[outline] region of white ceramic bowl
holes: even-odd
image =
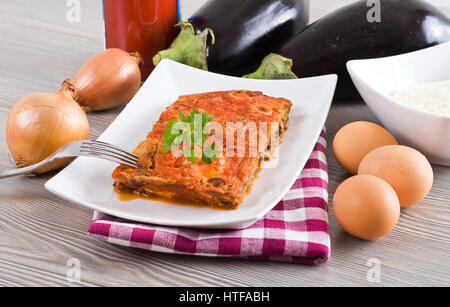
[[[353,81],[362,97],[386,128],[390,130],[400,143],[414,148],[422,152],[434,164],[450,166],[450,117],[435,115],[414,109],[394,101],[388,96],[392,91],[426,82],[450,80],[450,43],[447,43],[419,51],[396,56],[376,59],[350,61],[346,64]]]

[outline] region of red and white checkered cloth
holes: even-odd
[[[323,131],[312,154],[300,176],[291,189],[279,204],[262,219],[246,229],[240,230],[200,230],[177,228],[136,223],[97,213],[89,229],[89,233],[92,237],[111,243],[159,252],[217,257],[241,258],[255,260],[275,261],[314,265],[327,262],[330,254],[330,242],[328,220],[328,178],[326,154],[326,135]]]

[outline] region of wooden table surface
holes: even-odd
[[[53,174],[34,178],[20,177],[0,181],[0,285],[7,286],[78,286],[258,286],[437,286],[450,284],[450,169],[435,166],[435,183],[430,195],[416,206],[403,210],[399,224],[391,234],[374,242],[364,242],[351,237],[342,231],[330,209],[332,259],[328,264],[317,267],[311,267],[288,264],[205,258],[162,254],[122,247],[100,242],[88,237],[87,230],[92,217],[92,211],[54,196],[45,190],[44,184]],[[17,100],[27,94],[39,91],[57,91],[62,80],[73,76],[85,61],[103,48],[103,31],[100,1],[81,0],[81,22],[69,23],[67,17],[70,1],[52,0],[11,0],[0,3],[0,132],[0,168],[5,169],[10,167],[4,131],[9,111]],[[357,120],[378,121],[366,106],[359,101],[333,105],[327,124],[329,142],[340,127],[349,122]],[[92,139],[99,136],[121,110],[120,109],[89,115]],[[337,164],[330,150],[329,157],[330,181],[330,201],[339,183],[348,176]],[[312,0],[313,19],[319,17],[351,0]],[[371,284],[367,277],[370,259],[378,259],[381,264],[381,282]],[[70,282],[66,277],[71,259],[79,259],[81,266],[81,282]],[[188,16],[205,0],[183,0],[183,15]],[[432,1],[450,14],[450,3],[444,0]]]

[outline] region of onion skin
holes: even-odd
[[[9,114],[6,129],[6,137],[8,146],[17,168],[29,166],[42,161],[64,145],[71,142],[88,138],[89,130],[89,124],[85,113],[73,99],[75,89],[72,81],[66,79],[60,91],[56,93],[35,93],[27,96],[18,101]],[[61,159],[37,171],[36,174],[39,174],[58,169],[68,164],[73,159]]]
[[[142,80],[140,66],[142,63],[142,59],[138,53],[129,53],[120,49],[115,48],[111,48],[97,54],[85,63],[78,72],[74,80],[77,89],[75,99],[85,112],[107,110],[129,102],[139,90]]]

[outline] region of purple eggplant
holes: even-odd
[[[305,28],[309,22],[309,0],[210,0],[202,7],[187,21],[180,22],[181,30],[180,34],[174,41],[170,49],[159,52],[154,59],[155,66],[163,59],[167,58],[202,69],[233,76],[241,76],[257,69],[264,57],[281,46],[288,40]]]
[[[293,72],[300,77],[308,77],[326,74],[339,74],[339,80],[336,96],[342,98],[359,97],[346,69],[347,61],[357,59],[376,58],[401,54],[414,51],[450,41],[450,20],[446,15],[430,4],[420,0],[380,0],[380,12],[377,12],[377,1],[361,0],[338,10],[310,25],[280,48],[276,53],[293,60]]]

